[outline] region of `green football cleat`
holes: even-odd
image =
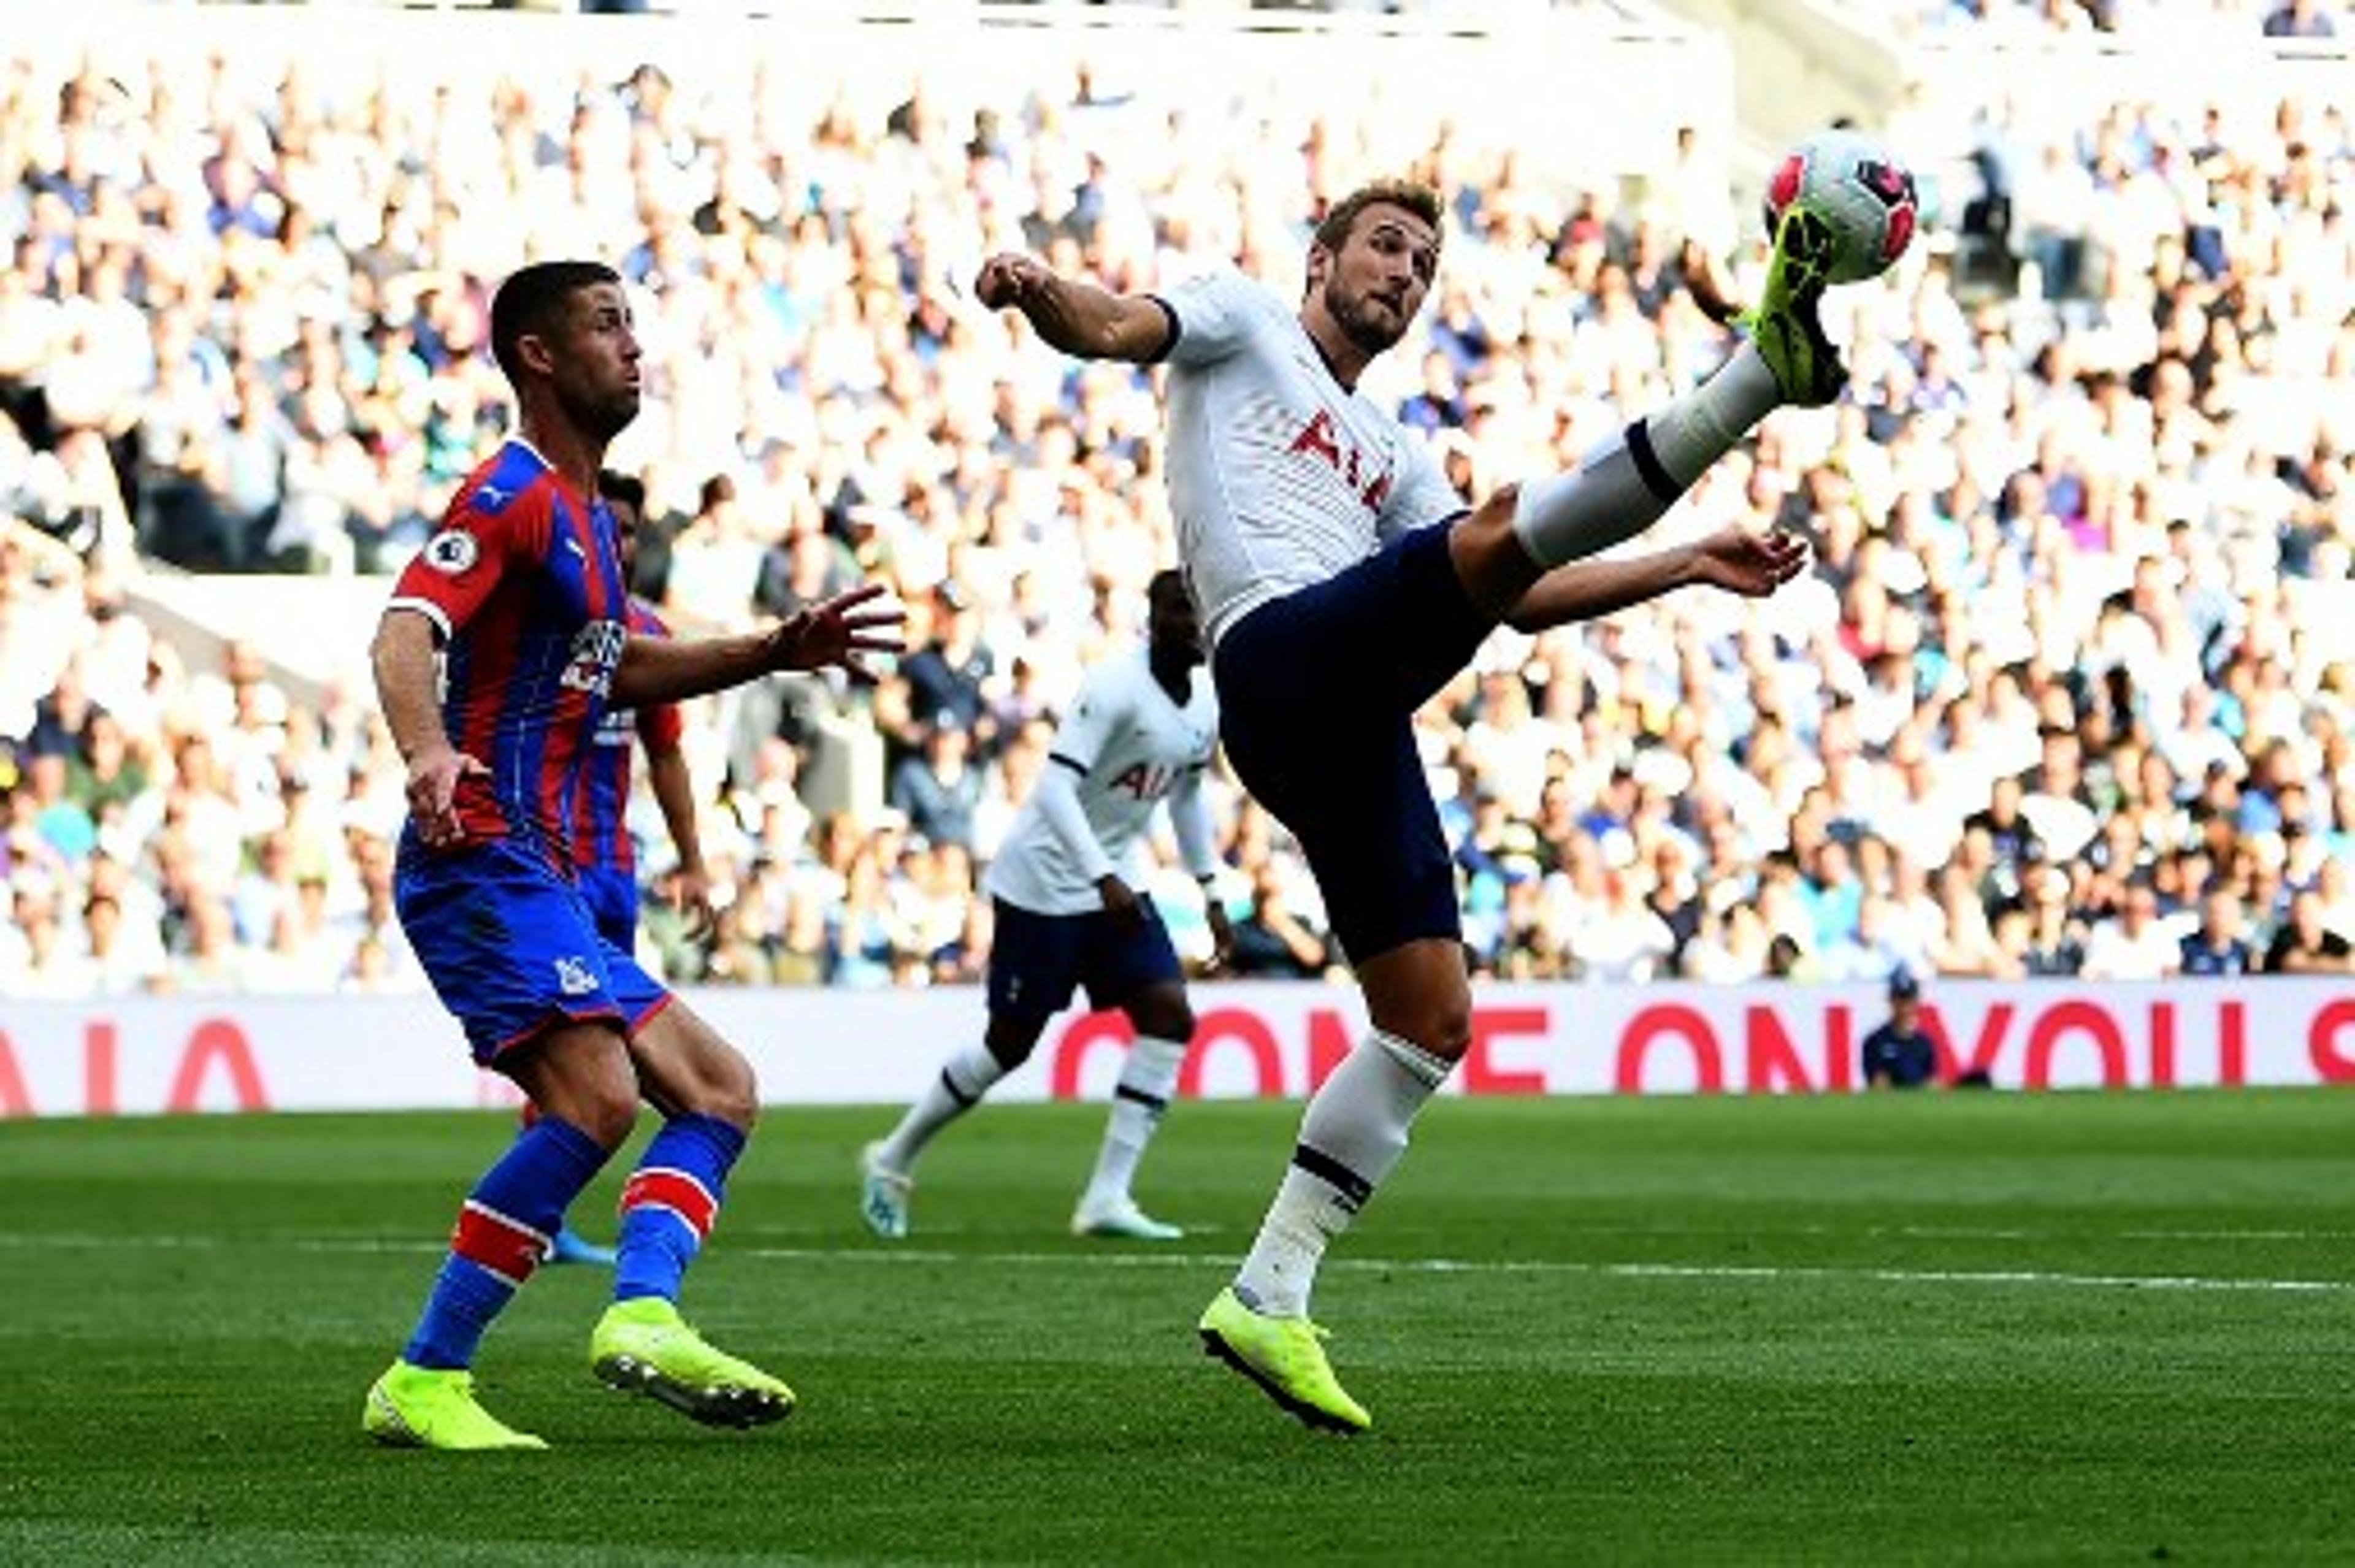
[[[474,1397],[472,1373],[463,1370],[432,1370],[397,1360],[369,1390],[363,1410],[363,1432],[383,1445],[453,1451],[542,1450],[549,1446],[540,1437],[511,1429],[485,1410]]]
[[[878,1155],[882,1146],[879,1142],[865,1146],[860,1156],[861,1187],[860,1215],[875,1235],[887,1240],[905,1239],[910,1231],[910,1199],[913,1183],[908,1174],[880,1165]]]
[[[650,1296],[616,1302],[608,1308],[591,1335],[591,1363],[595,1376],[618,1391],[648,1396],[706,1424],[746,1428],[780,1421],[794,1411],[796,1397],[786,1384],[749,1363],[716,1349],[681,1319],[673,1303]]]
[[[1757,304],[1736,323],[1755,345],[1789,404],[1823,407],[1836,400],[1847,379],[1846,369],[1818,321],[1817,307],[1826,286],[1836,237],[1823,219],[1796,202],[1785,208],[1776,233],[1763,293]]]
[[[1367,1431],[1372,1424],[1369,1413],[1337,1383],[1321,1346],[1326,1331],[1305,1317],[1273,1317],[1253,1312],[1230,1286],[1214,1298],[1198,1325],[1205,1353],[1223,1361],[1259,1385],[1276,1403],[1311,1427],[1349,1434]]]

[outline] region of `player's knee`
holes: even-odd
[[[1018,1027],[1004,1027],[994,1022],[985,1036],[984,1044],[990,1055],[1006,1072],[1010,1073],[1027,1062],[1038,1041],[1039,1029]]]
[[[1456,997],[1419,998],[1409,1006],[1386,1008],[1373,1021],[1376,1028],[1404,1040],[1428,1053],[1446,1061],[1458,1061],[1468,1048],[1471,1037],[1471,1010],[1468,993]]]
[[[1180,1041],[1190,1040],[1198,1022],[1189,1007],[1182,1001],[1157,1001],[1141,1004],[1130,1011],[1131,1023],[1140,1036]]]
[[[1519,486],[1508,484],[1455,523],[1448,541],[1460,580],[1476,603],[1497,615],[1508,615],[1531,584],[1543,573],[1543,567],[1532,556],[1515,528]]]
[[[749,1061],[740,1055],[731,1053],[730,1059],[705,1085],[700,1113],[724,1121],[749,1134],[758,1119],[760,1104],[757,1079]]]
[[[1425,1049],[1444,1060],[1454,1061],[1461,1058],[1468,1048],[1471,1039],[1471,1014],[1468,998],[1460,1005],[1450,1005],[1434,1011],[1430,1023]]]
[[[574,1123],[585,1135],[609,1152],[617,1149],[627,1142],[634,1127],[639,1103],[634,1093],[595,1091],[579,1096],[567,1109],[566,1119]]]
[[[1039,1040],[1035,1036],[1024,1036],[1020,1039],[999,1039],[993,1033],[982,1042],[982,1047],[989,1051],[989,1059],[1010,1072],[1029,1060],[1029,1053]]]

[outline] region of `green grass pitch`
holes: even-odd
[[[512,1129],[499,1115],[5,1124],[0,1147],[0,1563],[2311,1563],[2355,1560],[2355,1095],[2317,1092],[1441,1102],[1423,1117],[1411,1157],[1327,1265],[1316,1305],[1344,1381],[1375,1412],[1376,1432],[1355,1441],[1306,1433],[1199,1352],[1191,1324],[1248,1240],[1298,1123],[1295,1104],[1183,1104],[1163,1130],[1140,1195],[1193,1233],[1174,1248],[1074,1242],[1063,1229],[1101,1123],[1095,1106],[991,1106],[945,1136],[922,1169],[911,1241],[874,1243],[855,1217],[854,1149],[890,1122],[889,1110],[774,1110],[754,1142],[684,1305],[714,1339],[784,1374],[804,1400],[791,1422],[753,1434],[709,1431],[599,1388],[584,1363],[602,1274],[546,1270],[495,1328],[478,1369],[486,1403],[555,1445],[549,1454],[463,1457],[373,1449],[357,1431],[362,1392],[405,1337],[460,1195]],[[584,1232],[611,1234],[612,1172],[576,1212]]]

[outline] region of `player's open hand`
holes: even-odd
[[[1117,874],[1108,874],[1098,880],[1096,884],[1103,910],[1116,930],[1132,931],[1142,923],[1145,912],[1139,895]]]
[[[1811,554],[1805,538],[1785,529],[1755,530],[1737,523],[1726,525],[1696,544],[1695,569],[1700,581],[1726,591],[1752,598],[1770,594],[1806,568]]]
[[[1052,278],[1050,270],[1034,257],[1018,253],[1000,253],[986,260],[977,272],[974,293],[982,304],[993,309],[1020,306]]]
[[[456,795],[462,780],[468,776],[489,777],[490,770],[477,759],[445,745],[421,752],[410,765],[405,790],[411,819],[423,845],[436,849],[460,844],[464,835],[456,806]]]
[[[1234,944],[1233,927],[1223,904],[1213,891],[1206,887],[1205,911],[1212,943],[1211,951],[1200,968],[1206,976],[1222,972],[1231,956]]]
[[[865,655],[899,653],[903,645],[896,630],[904,620],[904,610],[897,605],[862,609],[887,591],[882,583],[869,583],[807,606],[786,618],[769,635],[768,667],[773,670],[811,670],[835,665],[854,668]]]
[[[712,900],[711,878],[704,866],[680,866],[676,875],[670,895],[674,909],[684,918],[687,940],[698,945],[708,944],[716,933],[716,915]]]

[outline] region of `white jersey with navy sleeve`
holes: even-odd
[[[1371,555],[1392,537],[1461,513],[1465,506],[1426,444],[1370,400],[1338,385],[1295,314],[1273,290],[1237,272],[1222,271],[1156,294],[1172,314],[1178,333],[1168,353],[1167,464],[1180,555],[1207,635],[1214,645],[1226,629],[1256,606],[1327,579]]]
[[[1069,768],[1076,776],[1076,794],[1090,830],[1112,868],[1135,886],[1131,864],[1135,846],[1158,804],[1181,784],[1197,784],[1212,759],[1218,737],[1218,709],[1211,680],[1200,666],[1191,672],[1188,699],[1181,708],[1153,675],[1147,653],[1141,650],[1092,667],[1055,734],[1046,768]],[[1051,827],[1035,795],[1023,803],[984,880],[986,893],[1036,913],[1061,915],[1095,912],[1103,906],[1093,876],[1074,859]]]

